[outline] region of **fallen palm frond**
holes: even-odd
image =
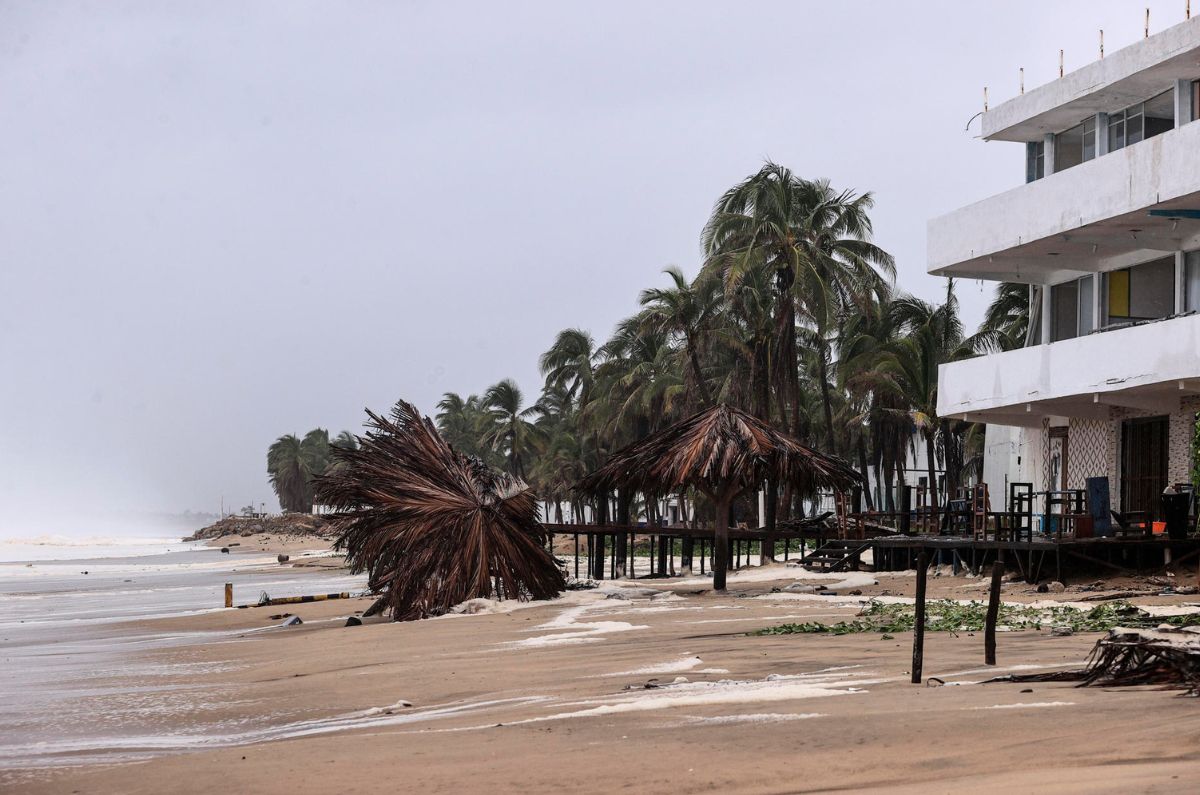
[[[1169,689],[1186,689],[1191,696],[1200,695],[1200,632],[1195,628],[1161,627],[1157,629],[1136,629],[1120,627],[1111,630],[1107,636],[1096,643],[1085,667],[1079,670],[1038,674],[1014,675],[987,680],[991,682],[1025,682],[1074,681],[1079,686],[1118,686],[1159,685]]]
[[[368,430],[356,449],[338,448],[332,453],[341,465],[316,481],[317,499],[339,511],[330,520],[338,535],[335,547],[345,550],[351,571],[368,573],[370,590],[382,594],[378,605],[399,621],[443,614],[453,606],[473,598],[545,599],[555,596],[565,589],[565,578],[545,546],[545,535],[537,519],[536,497],[524,483],[453,450],[411,404],[400,401],[387,419],[368,411]]]
[[[734,407],[722,404],[701,412],[627,447],[610,457],[605,465],[580,481],[578,491],[589,493],[603,493],[622,487],[652,494],[672,493],[680,488],[693,486],[710,495],[726,494],[731,486],[739,492],[756,486],[772,476],[808,495],[823,487],[843,491],[862,481],[860,475],[844,461],[811,449],[759,419]]]
[[[1150,627],[1166,624],[1188,626],[1200,623],[1200,613],[1166,617],[1154,617],[1140,608],[1125,602],[1116,602],[1085,610],[1067,606],[1037,607],[1013,604],[1001,604],[997,624],[1011,630],[1040,630],[1046,628],[1060,628],[1073,632],[1094,632],[1111,630],[1116,627]],[[888,633],[912,631],[915,627],[915,607],[909,604],[888,603],[872,600],[853,620],[831,624],[812,622],[784,624],[755,631],[755,635]],[[981,632],[985,629],[987,604],[979,601],[964,603],[952,600],[936,600],[926,604],[925,630],[933,632]]]

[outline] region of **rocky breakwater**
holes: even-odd
[[[211,525],[203,528],[183,540],[185,541],[202,541],[230,537],[270,536],[279,537],[307,537],[330,540],[335,536],[329,523],[321,516],[301,513],[287,513],[280,515],[258,516],[228,516]]]

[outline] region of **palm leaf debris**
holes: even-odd
[[[1190,696],[1200,696],[1200,627],[1161,626],[1155,629],[1120,627],[1113,629],[1095,645],[1084,668],[1079,670],[997,677],[988,682],[1076,682],[1078,687],[1093,686],[1105,687],[1158,685],[1167,689],[1182,689]]]
[[[1117,627],[1153,627],[1161,625],[1188,626],[1200,623],[1200,613],[1163,617],[1155,617],[1128,602],[1118,601],[1083,610],[1068,606],[1037,607],[1002,603],[997,624],[1013,631],[1061,628],[1073,633],[1109,631]],[[913,605],[872,600],[853,620],[831,624],[812,622],[784,624],[755,631],[754,635],[889,633],[908,632],[915,628],[915,609]],[[929,602],[926,606],[925,629],[932,632],[982,632],[985,628],[987,604],[979,601],[964,603],[948,599]]]
[[[387,419],[368,411],[367,431],[356,448],[338,448],[332,453],[340,465],[317,480],[318,499],[338,511],[330,520],[338,535],[335,547],[344,550],[352,572],[367,572],[369,588],[382,596],[372,610],[387,610],[396,621],[446,614],[453,606],[474,598],[519,599],[550,599],[565,590],[565,577],[546,547],[546,536],[538,521],[536,497],[525,483],[458,452],[443,440],[433,423],[409,403],[399,401]]]

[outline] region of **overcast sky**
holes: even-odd
[[[274,500],[265,476],[265,449],[281,433],[360,428],[364,406],[382,410],[403,396],[430,413],[443,391],[477,392],[503,377],[515,377],[532,401],[541,383],[535,361],[561,327],[581,326],[603,339],[668,265],[697,270],[700,228],[718,194],[771,159],[842,188],[874,192],[876,241],[897,257],[901,288],[933,300],[945,283],[924,274],[927,219],[1021,183],[1024,155],[1019,145],[982,142],[963,130],[990,86],[993,105],[1017,93],[1021,66],[1031,87],[1055,78],[1060,47],[1070,70],[1097,58],[1097,30],[1105,28],[1108,52],[1141,38],[1143,5],[1126,0],[1065,2],[507,3],[399,2],[30,2],[0,4],[0,536],[87,526],[113,512],[207,510]],[[993,288],[974,282],[958,285],[969,325],[976,324]],[[1183,20],[1185,1],[1151,2],[1153,31]]]

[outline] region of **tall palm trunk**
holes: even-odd
[[[938,511],[938,488],[936,474],[936,460],[935,447],[932,428],[924,433],[926,446],[927,460],[927,466],[929,482],[928,492],[931,511],[935,517]]]
[[[837,452],[834,436],[833,424],[832,399],[828,376],[828,365],[827,361],[829,349],[828,343],[823,334],[818,336],[818,372],[822,401],[823,415],[825,423],[826,452],[830,454],[836,454]]]

